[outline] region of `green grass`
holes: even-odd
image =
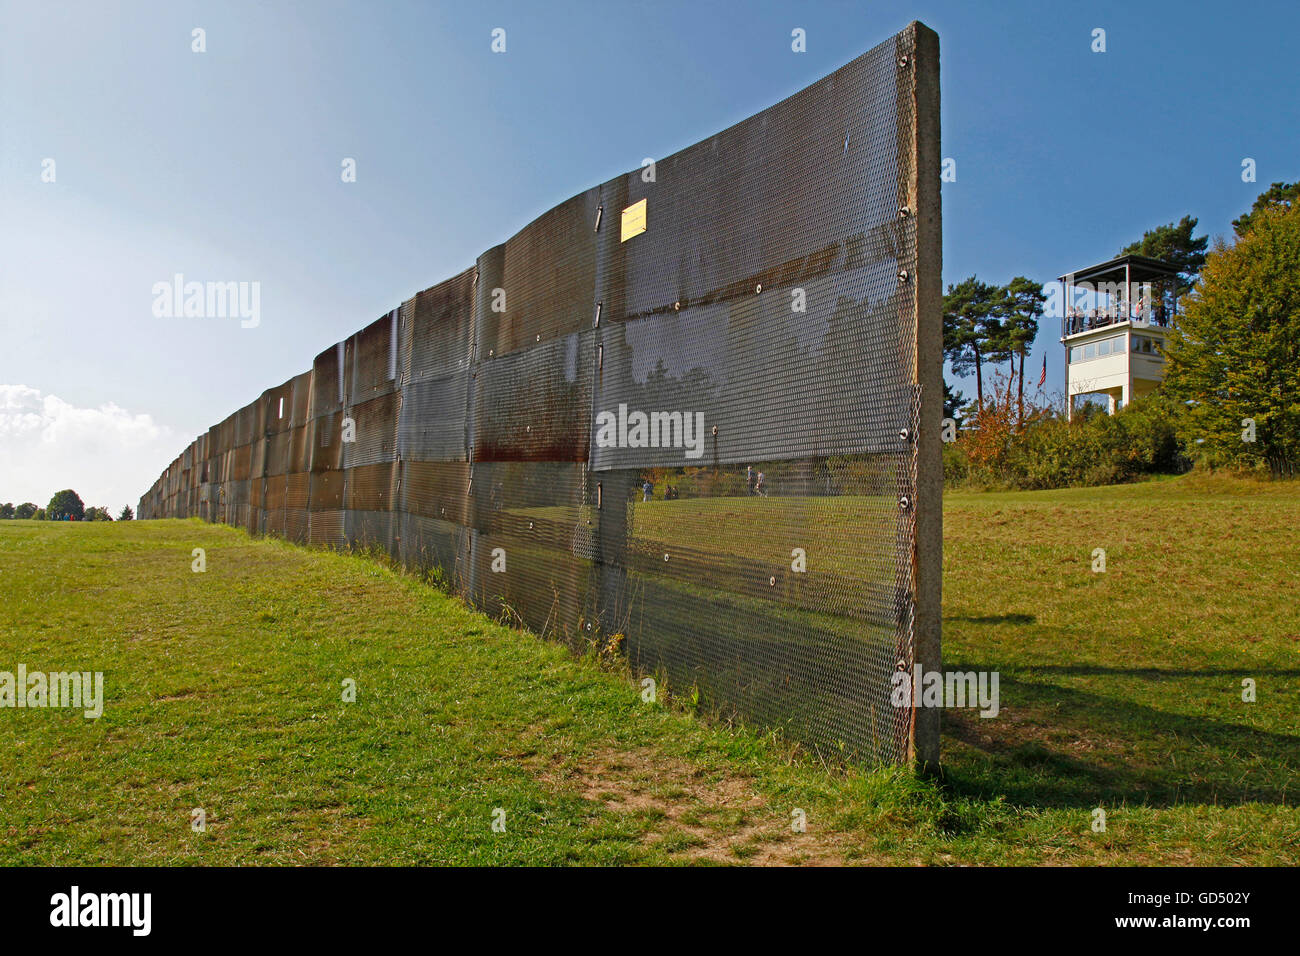
[[[1002,714],[996,721],[945,711],[944,781],[919,781],[893,770],[825,767],[755,729],[730,728],[640,700],[636,684],[554,644],[493,623],[442,593],[368,558],[308,550],[193,521],[92,524],[0,522],[0,670],[103,670],[107,684],[104,717],[91,721],[70,710],[0,710],[0,864],[656,863],[731,862],[1294,864],[1300,859],[1296,716],[1300,709],[1300,498],[1295,483],[1260,484],[1193,477],[1137,485],[1046,492],[948,495],[945,504],[945,661],[950,668],[1000,671]],[[638,509],[638,533],[654,537],[655,508]],[[191,573],[191,548],[207,549],[207,573]],[[697,510],[717,541],[716,501]],[[1106,548],[1107,572],[1091,572],[1091,551]],[[1107,832],[1091,832],[1093,808],[1107,810]],[[190,830],[193,807],[207,811],[207,832]],[[1257,702],[1240,701],[1244,677],[1257,681]],[[794,808],[807,812],[807,833],[790,830]],[[493,809],[506,810],[506,833],[491,832]],[[357,681],[356,703],[341,701],[343,679]]]

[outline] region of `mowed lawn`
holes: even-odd
[[[78,710],[0,710],[0,862],[8,864],[739,863],[1296,864],[1300,851],[1300,486],[1192,477],[1129,486],[1036,493],[948,494],[945,505],[945,664],[1001,673],[1001,714],[944,713],[944,780],[920,782],[897,770],[826,766],[761,732],[703,721],[678,708],[644,703],[629,676],[527,634],[495,624],[420,580],[365,557],[313,551],[190,520],[99,524],[0,522],[0,671],[104,671],[104,716],[87,721]],[[206,549],[206,573],[191,572],[192,548]],[[1092,572],[1093,549],[1106,549],[1106,572]],[[193,809],[205,810],[206,830],[191,829]],[[343,681],[356,681],[356,702],[343,701]],[[1241,700],[1244,679],[1255,681],[1255,702]],[[806,833],[791,829],[795,809],[806,814]],[[1095,808],[1106,811],[1106,831],[1094,832]],[[703,501],[699,521],[718,525]]]

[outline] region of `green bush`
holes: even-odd
[[[964,446],[959,441],[942,444],[943,475],[945,484],[959,484],[964,482],[969,478],[970,464]]]
[[[1020,431],[1010,435],[1004,452],[996,459],[976,466],[970,462],[964,438],[944,449],[944,481],[984,488],[1044,489],[1121,483],[1152,474],[1183,472],[1188,466],[1178,441],[1180,411],[1178,405],[1158,393],[1132,403],[1113,416],[1102,413],[1079,414],[1072,423],[1053,413],[1040,413]]]

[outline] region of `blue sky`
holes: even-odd
[[[269,2],[0,3],[0,388],[0,500],[43,502],[67,484],[114,510],[132,503],[188,440],[264,390],[308,368],[315,354],[472,261],[553,205],[650,157],[664,157],[776,102],[920,18],[941,35],[943,155],[957,160],[957,181],[944,187],[944,283],[974,274],[999,283],[1021,273],[1042,281],[1109,257],[1148,228],[1192,213],[1206,235],[1230,234],[1230,223],[1271,181],[1300,179],[1300,113],[1294,41],[1300,34],[1300,5],[1147,3],[507,3]],[[179,272],[192,279],[260,282],[261,322],[251,330],[232,319],[177,320],[154,317],[152,287]],[[1029,363],[1035,370],[1048,349],[1050,389],[1061,388],[1059,329],[1046,322]],[[494,27],[508,31],[505,55],[489,50]],[[343,157],[356,158],[357,182],[339,179]],[[795,26],[807,31],[807,53],[790,51]],[[1242,183],[1241,162],[1255,159],[1258,182]],[[193,28],[206,30],[206,53],[191,52]],[[1094,28],[1106,30],[1106,53],[1090,51]],[[55,182],[41,182],[46,158],[55,160]]]

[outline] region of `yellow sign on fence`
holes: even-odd
[[[643,199],[621,211],[621,241],[625,241],[646,231],[647,227],[647,199]]]

